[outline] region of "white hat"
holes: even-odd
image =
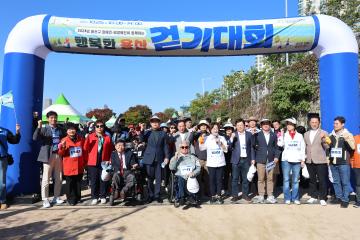
[[[153,115],[150,119],[150,121],[156,120],[161,121],[159,117],[157,115]]]
[[[209,128],[209,124],[207,120],[201,120],[198,125],[199,126],[204,124],[208,126]]]
[[[194,178],[189,177],[187,180],[187,189],[189,192],[194,194],[199,192],[199,184],[195,176]]]
[[[266,118],[262,119],[261,118],[260,124],[267,122],[269,122],[271,125],[271,120],[270,120]]]
[[[226,128],[230,128],[234,129],[234,127],[231,122],[226,123],[223,127],[225,129]]]
[[[295,125],[297,124],[297,123],[296,119],[292,117],[293,118],[288,118],[283,121],[288,122],[289,122]]]

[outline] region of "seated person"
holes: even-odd
[[[115,147],[116,150],[112,152],[111,157],[111,161],[114,171],[112,181],[112,193],[113,199],[117,199],[120,193],[120,199],[125,199],[125,194],[134,186],[135,182],[135,174],[130,170],[137,168],[138,165],[136,161],[136,157],[130,149],[125,150],[125,140],[120,140],[116,142]]]
[[[169,166],[170,170],[176,171],[175,175],[177,176],[178,190],[176,193],[176,198],[174,204],[176,208],[185,203],[185,191],[189,197],[188,201],[195,206],[197,204],[196,199],[196,194],[187,191],[187,182],[188,178],[196,178],[196,176],[200,174],[200,164],[199,159],[195,156],[189,153],[189,141],[183,141],[180,145],[180,153],[176,152],[175,156],[171,160]]]

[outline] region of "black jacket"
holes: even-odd
[[[136,161],[136,157],[132,151],[130,150],[128,150],[124,152],[125,158],[126,169],[129,170],[131,170],[132,166],[137,163]],[[113,167],[115,172],[121,171],[120,170],[120,159],[117,151],[113,151],[111,155],[111,163]]]
[[[253,135],[253,145],[255,156],[255,160],[257,163],[266,164],[267,162],[271,162],[274,161],[274,157],[279,159],[281,152],[278,147],[277,144],[277,138],[276,134],[271,131],[270,132],[269,142],[267,143],[266,144],[266,139],[264,134],[263,131],[260,132]]]

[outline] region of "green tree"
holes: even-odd
[[[137,106],[130,107],[124,114],[125,119],[126,123],[132,123],[136,124],[141,123],[147,123],[152,115],[152,110],[146,105],[135,105]]]
[[[273,116],[278,118],[283,119],[287,117],[293,117],[297,118],[305,115],[309,111],[312,100],[315,93],[315,87],[314,82],[305,81],[299,74],[288,72],[281,75],[276,79],[271,97],[271,103],[273,111]]]
[[[176,109],[172,108],[166,108],[163,112],[164,116],[164,120],[165,122],[169,120],[170,118],[171,120],[172,115],[175,113],[177,113]]]

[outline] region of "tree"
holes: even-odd
[[[148,122],[150,118],[152,115],[152,110],[146,105],[137,105],[133,107],[130,107],[124,114],[124,116],[126,123],[134,123],[132,124],[144,123]]]
[[[97,120],[100,120],[104,122],[108,121],[114,114],[113,110],[112,110],[108,108],[103,108],[105,109],[95,109],[90,111],[86,113],[86,117],[91,118],[94,116],[95,116]]]
[[[165,122],[172,118],[172,115],[175,113],[177,113],[176,109],[172,108],[166,108],[163,112],[164,116],[164,120],[163,121]]]
[[[278,118],[283,119],[287,117],[293,117],[297,118],[303,116],[307,113],[310,108],[311,103],[315,94],[315,86],[314,82],[305,81],[301,76],[292,72],[288,72],[281,75],[276,80],[274,85],[274,89],[271,96],[271,103],[273,110],[273,116]]]

